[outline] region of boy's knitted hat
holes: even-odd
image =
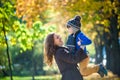
[[[72,19],[67,22],[67,27],[71,27],[79,29],[81,26],[81,21],[80,23],[81,17],[77,15],[78,16],[76,16]]]

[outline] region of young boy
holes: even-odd
[[[102,64],[92,66],[88,66],[89,60],[88,50],[87,52],[86,47],[86,45],[88,45],[92,43],[92,41],[85,35],[83,33],[80,29],[81,27],[81,21],[80,23],[81,17],[79,16],[75,16],[75,17],[67,22],[67,27],[70,34],[68,37],[67,43],[66,43],[68,48],[69,48],[72,54],[74,55],[77,49],[78,50],[80,48],[82,48],[83,49],[85,54],[88,55],[88,57],[84,59],[84,60],[79,63],[80,71],[83,76],[85,76],[89,75],[93,73],[97,73],[96,72],[100,74],[101,77],[104,77],[104,74],[107,75],[107,71]]]

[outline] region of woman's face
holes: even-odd
[[[55,34],[54,35],[54,45],[58,46],[62,46],[63,44],[63,42],[60,36],[61,35]]]

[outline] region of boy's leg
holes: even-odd
[[[99,66],[98,65],[88,66],[89,61],[89,57],[85,58],[84,60],[79,63],[79,65],[80,71],[83,76],[85,76],[89,75],[93,73],[97,73],[99,69]]]

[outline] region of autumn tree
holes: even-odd
[[[21,56],[20,54],[17,55],[20,55],[20,56],[16,56],[18,57],[14,58],[14,62],[16,62],[13,64],[20,64],[22,67],[22,64],[23,63],[24,64],[23,66],[25,66],[32,65],[28,68],[26,66],[26,68],[23,68],[25,69],[29,69],[29,74],[33,75],[32,76],[32,80],[36,79],[35,78],[35,75],[37,75],[37,68],[40,68],[40,66],[42,71],[43,67],[43,44],[45,36],[50,32],[53,32],[51,31],[55,30],[55,26],[50,25],[48,26],[43,26],[43,23],[40,21],[35,21],[32,26],[32,28],[28,29],[26,25],[27,24],[22,23],[21,25],[19,21],[15,21],[15,23],[13,25],[14,34],[10,35],[11,37],[15,39],[14,42],[15,40],[14,44],[15,42],[14,47],[20,50],[17,51],[17,53],[23,53]],[[21,57],[25,59],[29,59],[28,63],[30,64],[27,64],[24,62],[23,61],[21,58],[20,60]],[[40,47],[36,49],[36,45],[37,47],[39,43],[40,45],[38,46]],[[28,57],[27,58],[27,54],[31,56],[29,56],[31,58],[28,58]],[[40,57],[37,59],[40,59],[40,61],[36,60],[37,57]],[[38,67],[37,63],[38,64],[41,63],[39,67]],[[25,55],[26,55],[26,57],[23,57],[22,55]],[[19,60],[15,61],[16,59],[20,59]],[[16,53],[15,51],[13,54]],[[23,62],[21,63],[21,60]],[[38,52],[35,51],[40,51]],[[41,56],[41,60],[40,58]]]
[[[3,0],[1,1],[0,2],[0,33],[1,31],[0,35],[1,39],[0,37],[0,45],[4,48],[6,48],[8,60],[9,65],[10,69],[10,73],[11,79],[12,80],[12,74],[11,61],[9,51],[9,46],[16,45],[20,47],[20,49],[22,49],[24,51],[28,49],[32,49],[32,46],[33,48],[35,42],[37,41],[35,40],[41,40],[42,38],[42,41],[44,37],[47,33],[47,32],[51,31],[52,26],[48,31],[46,26],[45,30],[46,29],[45,31],[43,26],[41,22],[39,22],[41,24],[37,24],[36,23],[37,27],[33,25],[35,24],[32,23],[36,21],[36,20],[40,20],[40,18],[42,22],[43,21],[45,20],[44,17],[47,17],[43,14],[47,9],[47,5],[46,1],[38,0],[40,1],[36,0],[33,0],[35,1],[29,0],[30,1],[26,0],[26,1],[21,0],[17,1],[17,4],[15,0],[10,1],[8,0]],[[19,21],[20,20],[22,19],[24,22],[25,20],[28,24],[26,25],[28,26],[23,26],[27,24],[24,24],[20,25]],[[35,27],[33,28],[28,29],[27,27],[32,27],[30,26],[33,26]],[[15,17],[15,12],[18,17],[17,19],[17,17]],[[44,7],[42,6],[46,5],[46,7]],[[26,43],[30,42],[29,43],[29,44]],[[19,17],[20,19],[18,20]],[[16,3],[16,7],[15,5]],[[45,4],[42,4],[43,3]],[[42,16],[43,15],[45,16]]]
[[[0,0],[0,33],[1,31],[0,38],[1,36],[0,41],[0,45],[4,47],[5,48],[6,48],[7,57],[8,59],[8,63],[10,71],[10,79],[12,80],[12,74],[11,61],[9,51],[8,39],[9,39],[7,35],[8,33],[11,29],[11,27],[15,19],[14,18],[14,9],[13,5],[11,1],[2,0],[1,2]],[[14,1],[13,2],[14,4]]]
[[[32,27],[32,25],[35,20],[39,20],[43,22],[44,21],[47,16],[48,18],[48,15],[45,15],[45,13],[48,9],[49,5],[48,6],[48,1],[46,0],[17,0],[16,4],[15,8],[16,6],[16,14],[18,17],[19,18],[23,19],[22,20],[27,22],[27,27],[30,27],[28,28]]]

